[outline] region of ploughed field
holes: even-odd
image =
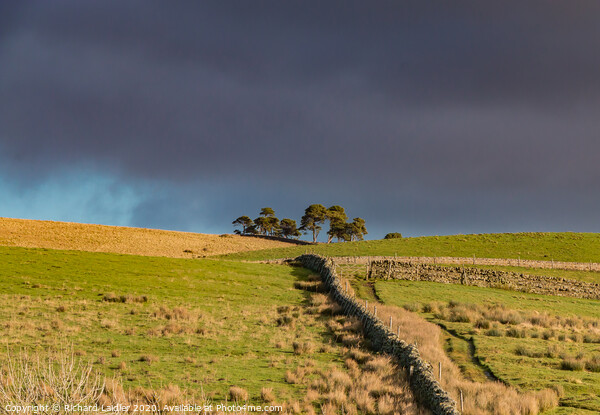
[[[47,221],[0,218],[0,246],[13,246],[114,253],[151,256],[162,256],[178,258],[193,258],[251,250],[293,246],[291,243],[234,235],[216,235],[148,229]]]

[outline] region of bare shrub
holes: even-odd
[[[0,372],[0,402],[29,406],[34,405],[58,403],[62,405],[92,405],[96,403],[104,390],[104,379],[94,372],[92,362],[85,362],[76,358],[73,352],[61,351],[54,355],[42,358],[38,355],[34,357],[28,355],[23,352],[16,356],[9,354],[5,365]]]

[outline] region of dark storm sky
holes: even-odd
[[[258,2],[58,1],[31,2],[0,2],[0,216],[64,220],[218,233],[231,231],[231,221],[242,213],[255,217],[262,206],[273,206],[278,216],[299,219],[308,203],[343,204],[350,217],[364,217],[372,239],[394,230],[407,235],[528,231],[600,231],[600,3],[596,1],[454,1],[282,1]]]

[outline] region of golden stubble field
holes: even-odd
[[[0,218],[0,246],[12,246],[113,253],[180,258],[188,258],[223,254],[254,250],[294,246],[294,244],[289,243],[235,235],[224,235],[202,234],[140,228],[121,227],[63,222]]]

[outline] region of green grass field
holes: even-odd
[[[283,401],[297,398],[305,387],[285,382],[286,371],[295,368],[307,358],[293,354],[292,341],[313,343],[315,351],[310,357],[320,367],[341,365],[343,358],[334,347],[320,351],[318,346],[330,342],[324,322],[301,311],[307,293],[294,288],[294,282],[307,278],[308,271],[293,267],[212,260],[191,260],[69,251],[0,247],[0,335],[1,341],[0,362],[7,359],[7,351],[25,350],[31,354],[44,353],[49,350],[72,347],[77,355],[95,362],[94,367],[108,376],[120,376],[126,387],[140,386],[158,388],[173,384],[197,394],[202,391],[214,400],[224,400],[231,385],[246,388],[252,401],[256,401],[262,387],[272,387],[277,398]],[[281,327],[277,322],[282,306],[287,308],[290,318],[298,323]]]
[[[328,256],[392,256],[396,254],[400,256],[441,256],[470,257],[474,255],[481,258],[517,258],[537,260],[548,260],[586,262],[600,262],[600,234],[596,233],[527,233],[433,236],[397,239],[323,244],[245,252],[227,255],[226,258],[248,260],[261,260],[299,256],[307,251]]]
[[[552,413],[568,414],[595,412],[600,411],[600,369],[591,363],[600,359],[600,329],[600,309],[598,301],[520,293],[505,290],[425,282],[399,281],[377,281],[374,288],[382,303],[405,307],[418,312],[428,320],[441,325],[461,338],[473,341],[476,356],[501,379],[524,390],[532,390],[560,385],[564,390],[564,396],[561,400],[562,407]],[[490,326],[475,315],[471,318],[472,309],[490,310],[500,306],[509,317],[516,320],[505,323],[492,322]],[[550,324],[546,327],[537,326],[520,317],[510,317],[518,311],[529,317],[559,316],[560,324]],[[453,311],[447,304],[453,304],[462,309],[463,314],[445,316],[443,312],[435,311],[444,305],[447,311]],[[590,367],[561,367],[566,358],[568,362],[590,362]],[[479,306],[469,308],[469,304]],[[464,368],[471,368],[467,363]]]

